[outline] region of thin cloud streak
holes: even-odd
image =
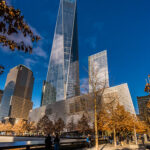
[[[24,62],[25,66],[26,66],[31,69],[31,67],[37,63],[38,62],[32,59],[28,58],[23,60],[25,61]]]
[[[40,47],[36,47],[38,48],[34,48],[33,51],[33,55],[35,55],[41,57],[45,59],[47,59],[47,53]]]
[[[87,78],[82,78],[80,81],[80,88],[81,94],[87,94],[89,90],[89,81],[88,83],[89,79]]]

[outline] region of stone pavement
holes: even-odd
[[[144,147],[145,146],[139,145],[129,145],[119,146],[119,145],[115,147],[113,145],[109,144],[103,144],[99,146],[99,150],[149,150]],[[95,148],[84,148],[86,149],[81,149],[84,150],[95,150]]]

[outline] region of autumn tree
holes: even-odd
[[[137,118],[134,120],[134,121],[136,132],[136,133],[140,134],[144,134],[148,132],[147,131],[149,130],[149,128],[146,123],[145,121],[142,121]]]
[[[119,105],[119,102],[118,104],[114,109],[113,105],[110,109],[110,107],[104,108],[106,109],[102,111],[99,117],[99,127],[100,129],[109,131],[113,132],[114,136],[114,144],[116,147],[116,133],[121,133],[119,134],[129,132],[133,129],[130,128],[133,128],[133,124],[132,117],[129,112],[126,112],[123,106]],[[105,121],[103,120],[105,117]]]
[[[19,42],[15,41],[15,39],[11,36],[14,35],[15,36],[20,34],[25,38],[29,36],[32,42],[37,41],[41,38],[40,37],[34,34],[30,28],[24,20],[24,16],[21,15],[21,11],[18,9],[13,8],[12,6],[8,6],[4,0],[0,0],[0,35],[0,45],[1,43],[3,47],[4,46],[9,47],[13,52],[15,49],[24,51],[25,52],[32,52],[32,47],[31,45],[27,45],[23,40]]]
[[[131,114],[127,111],[125,110],[124,106],[123,106],[118,103],[115,107],[111,104],[109,105],[108,103],[104,108],[102,112],[100,112],[99,119],[99,129],[102,130],[113,132],[114,138],[114,144],[116,147],[116,135],[117,133],[121,135],[122,136],[127,137],[129,133],[130,134],[133,134],[136,129],[136,133],[144,133],[146,131],[146,127],[143,122],[139,121],[136,117],[135,115]]]
[[[55,120],[54,127],[55,132],[60,134],[62,130],[63,131],[65,127],[65,125],[64,121],[60,118],[56,121]]]
[[[86,133],[90,131],[90,128],[88,118],[83,114],[80,120],[78,121],[77,126],[78,130],[85,135]]]
[[[26,133],[34,133],[36,131],[36,127],[34,122],[29,122],[25,120],[21,120],[23,119],[19,120],[13,125],[12,124],[8,122],[9,123],[0,123],[0,132],[6,132],[6,134],[12,132],[14,132],[18,135]]]
[[[36,132],[36,124],[33,122],[31,122],[27,121],[25,125],[25,128],[26,132],[31,134]]]
[[[12,51],[17,50],[32,53],[32,44],[30,44],[30,45],[24,42],[25,40],[25,38],[30,38],[31,42],[32,43],[36,42],[41,38],[37,35],[35,35],[29,26],[24,20],[24,16],[22,14],[21,16],[21,11],[18,9],[13,8],[12,6],[8,6],[5,0],[0,0],[0,44],[5,47],[10,47],[8,48]],[[0,65],[0,75],[3,73],[4,69],[4,67]],[[21,37],[23,38],[19,38],[19,36]]]
[[[0,132],[2,132],[4,128],[4,124],[2,123],[0,123]]]
[[[107,110],[103,108],[103,109],[100,110],[98,118],[98,130],[101,131],[106,131],[107,130],[106,125],[108,121],[108,114]]]
[[[50,120],[49,119],[47,115],[44,115],[39,121],[37,124],[37,131],[41,133],[48,134],[53,133],[54,129],[54,126],[52,121]]]
[[[67,130],[70,131],[70,132],[75,130],[76,126],[76,124],[74,122],[73,116],[70,121],[67,125]]]
[[[3,124],[5,123],[0,123],[0,132],[5,132],[6,134],[10,132],[12,132],[12,124],[8,123]]]
[[[6,123],[4,126],[6,134],[12,132],[12,124],[10,123]]]
[[[87,84],[85,84],[85,87],[82,87],[89,92],[86,97],[87,97],[87,99],[90,103],[91,108],[94,113],[94,121],[95,137],[95,142],[96,150],[98,150],[98,124],[97,120],[98,118],[98,114],[101,108],[101,106],[103,102],[103,96],[104,92],[107,87],[107,80],[105,76],[103,80],[101,80],[100,75],[99,68],[96,63],[93,63],[89,64],[90,68],[89,71],[90,69],[89,75],[89,79]],[[87,87],[89,84],[89,90]],[[93,118],[92,115],[91,118]]]
[[[27,127],[26,129],[27,125],[26,127],[27,121],[21,119],[17,121],[14,125],[12,129],[12,131],[14,131],[17,135],[21,135],[25,133],[27,131]]]

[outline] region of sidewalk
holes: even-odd
[[[113,145],[109,144],[103,144],[99,146],[99,150],[147,150],[143,147],[145,146],[133,145],[134,144],[129,145],[119,146],[119,145],[115,147]],[[86,149],[81,149],[84,150],[95,150],[95,148],[84,148]]]

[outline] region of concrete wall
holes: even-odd
[[[38,122],[40,118],[42,118],[45,114],[48,115],[50,120],[54,121],[58,119],[58,118],[62,118],[66,124],[73,118],[75,123],[82,117],[83,113],[88,114],[86,113],[90,114],[91,118],[89,118],[91,122],[91,124],[94,120],[94,108],[91,100],[85,98],[89,96],[84,95],[76,97],[66,100],[54,103],[49,105],[34,109],[35,110],[30,111],[29,118],[30,121]],[[110,102],[109,101],[108,98],[106,98],[108,95],[112,97],[112,95],[118,96],[117,97],[117,99],[121,105],[124,105],[125,109],[133,114],[135,114],[134,108],[130,94],[127,84],[123,84],[121,85],[109,88],[106,89],[104,93],[105,97],[104,95],[103,101],[106,103]],[[82,103],[83,101],[84,103],[84,104]],[[99,105],[101,105],[100,103]],[[84,109],[83,107],[84,105]]]
[[[46,138],[36,137],[21,137],[7,136],[0,136],[0,143],[3,142],[11,142],[24,141],[43,141],[44,143],[45,139]]]

